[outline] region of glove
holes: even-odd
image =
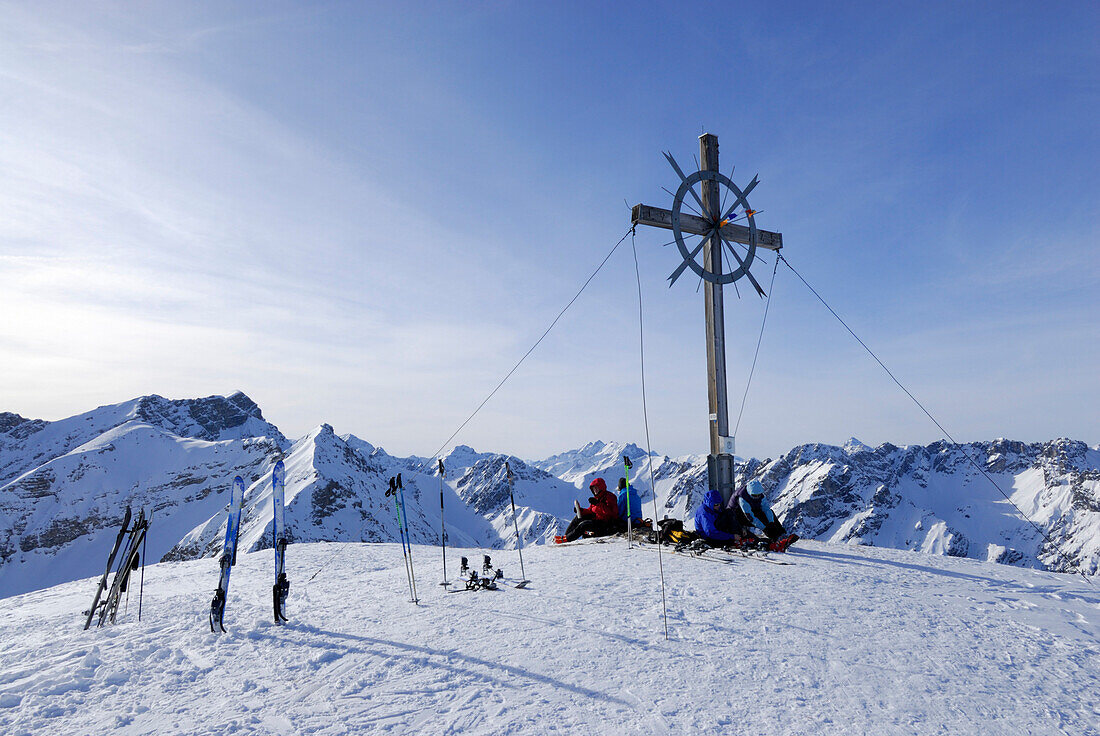
[[[765,532],[769,539],[773,541],[785,535],[785,530],[781,524],[777,521],[768,524],[765,529]]]

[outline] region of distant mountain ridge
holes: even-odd
[[[634,444],[597,442],[533,462],[458,445],[442,458],[447,474],[441,486],[434,459],[390,456],[379,446],[323,424],[293,443],[264,418],[259,406],[243,393],[176,401],[148,395],[51,423],[0,412],[0,597],[99,573],[127,502],[152,512],[148,554],[151,560],[177,560],[218,554],[226,518],[225,506],[232,478],[239,473],[248,486],[241,532],[242,549],[271,547],[271,467],[281,457],[287,465],[286,514],[291,541],[397,541],[394,501],[384,495],[389,477],[402,472],[412,541],[438,545],[442,534],[438,493],[444,494],[447,542],[470,546],[514,548],[516,541],[504,464],[511,466],[519,531],[524,544],[547,543],[571,519],[573,499],[586,503],[588,482],[599,475],[613,488],[624,472],[622,455],[632,458],[631,481],[641,497],[644,516],[690,519],[707,484],[705,454],[672,458],[648,453]],[[956,446],[943,442],[922,446],[871,448],[852,437],[843,447],[804,444],[773,460],[737,460],[740,478],[760,478],[774,507],[788,528],[806,537],[841,543],[865,544],[1093,574],[1100,568],[1100,449],[1067,439],[1028,444],[1004,439]],[[1040,529],[1041,535],[966,458],[971,455]]]

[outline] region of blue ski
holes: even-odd
[[[233,483],[233,490],[230,504],[226,528],[226,535],[222,554],[219,561],[221,570],[219,584],[211,604],[210,617],[211,631],[217,631],[215,625],[224,633],[223,619],[229,584],[231,568],[235,563],[235,558],[242,506],[245,489],[244,480],[239,476],[235,476]]]
[[[285,606],[289,591],[289,582],[284,570],[287,541],[285,531],[284,508],[285,467],[283,461],[279,459],[272,470],[272,494],[274,514],[275,583],[273,587],[273,594],[274,616],[275,623],[280,624],[287,621]]]

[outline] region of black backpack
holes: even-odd
[[[650,541],[659,541],[665,543],[676,544],[694,539],[695,535],[691,532],[685,531],[682,520],[667,517],[657,522],[658,527],[658,531],[654,532],[652,536],[657,538]]]

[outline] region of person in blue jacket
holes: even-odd
[[[633,487],[628,487],[626,478],[620,477],[617,491],[618,495],[617,500],[620,520],[624,529],[626,529],[628,509],[632,524],[636,528],[643,518],[642,513],[642,505],[637,493]]]
[[[762,484],[759,480],[753,479],[746,486],[742,486],[730,497],[729,508],[732,513],[732,521],[747,530],[754,528],[761,529],[770,542],[774,542],[786,536],[786,531],[764,498],[764,490]]]
[[[729,516],[722,494],[716,490],[709,490],[705,495],[702,503],[697,509],[694,516],[695,524],[695,533],[704,540],[721,544],[740,540],[740,535],[735,532],[729,523]]]

